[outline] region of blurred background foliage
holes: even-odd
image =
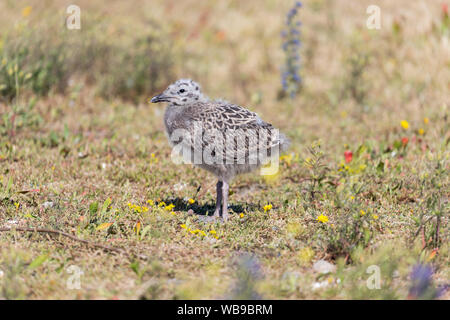
[[[38,5],[22,12],[22,18],[9,30],[4,28],[0,36],[0,96],[6,101],[12,101],[21,93],[33,93],[39,96],[46,96],[51,93],[67,93],[67,87],[77,82],[95,86],[98,94],[106,98],[120,98],[136,102],[161,88],[174,79],[173,70],[172,41],[166,37],[158,24],[153,21],[149,21],[145,31],[132,37],[122,36],[105,28],[105,24],[93,15],[83,11],[83,25],[81,30],[70,30],[56,17],[41,18],[32,10],[40,10]],[[34,19],[29,18],[33,13]]]
[[[439,65],[429,52],[440,54],[442,42],[448,42],[449,19],[437,0],[434,5],[427,6],[420,23],[413,23],[411,16],[424,10],[422,1],[395,6],[384,0],[377,4],[382,7],[382,30],[369,30],[365,25],[367,17],[365,10],[370,1],[366,1],[350,6],[339,0],[311,0],[304,9],[299,1],[285,1],[265,0],[258,3],[244,3],[233,0],[200,5],[192,1],[156,1],[100,4],[82,0],[78,4],[81,9],[81,30],[68,30],[65,25],[67,3],[63,1],[40,2],[32,1],[27,5],[8,0],[2,3],[0,16],[3,26],[0,32],[0,97],[9,102],[21,91],[29,91],[45,96],[50,92],[64,93],[69,85],[79,83],[91,85],[98,94],[109,99],[120,98],[136,102],[144,100],[176,78],[189,76],[205,84],[215,94],[222,95],[221,88],[230,86],[235,99],[256,104],[267,98],[283,99],[282,88],[292,97],[302,85],[308,88],[302,93],[307,98],[317,99],[332,108],[340,108],[343,101],[362,106],[366,111],[393,97],[392,92],[382,89],[387,80],[399,80],[392,89],[409,96],[412,89],[425,94],[431,85],[441,92],[448,87],[441,64],[448,65],[443,55]],[[418,76],[426,64],[432,77]],[[347,15],[359,16],[359,19],[343,19]],[[409,76],[411,88],[402,79]],[[414,50],[425,45],[426,50]]]

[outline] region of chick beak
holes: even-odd
[[[168,97],[163,94],[160,94],[155,96],[149,101],[152,103],[165,102],[169,102]]]

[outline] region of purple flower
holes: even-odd
[[[412,299],[434,299],[438,298],[445,293],[449,286],[446,285],[436,288],[434,284],[432,279],[433,273],[433,269],[430,265],[426,265],[419,263],[413,267],[410,276],[411,284],[408,297]]]
[[[231,296],[228,297],[228,299],[238,299],[253,300],[262,299],[262,296],[257,292],[256,288],[256,284],[259,280],[263,278],[262,268],[260,264],[259,259],[254,255],[247,253],[243,253],[238,256],[237,262],[236,280],[231,289]]]
[[[285,63],[281,74],[282,86],[284,91],[293,99],[298,92],[301,84],[301,78],[299,74],[300,60],[299,48],[301,47],[300,34],[299,28],[301,24],[300,21],[297,21],[298,10],[302,5],[300,1],[297,1],[293,7],[288,11],[286,18],[286,29],[282,31],[281,35],[284,40],[282,44],[282,48],[285,53]]]
[[[446,291],[450,289],[450,285],[448,284],[443,284],[445,285],[441,285],[437,287],[437,297],[441,297]]]
[[[422,296],[431,284],[433,272],[432,268],[430,266],[419,264],[414,266],[410,276],[412,283],[409,294],[414,297],[418,297]]]

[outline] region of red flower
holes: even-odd
[[[348,150],[344,152],[345,162],[348,163],[352,161],[353,153],[349,150]]]
[[[441,5],[442,11],[445,17],[446,16],[448,15],[448,5],[446,3],[442,3]]]
[[[407,137],[405,137],[401,139],[402,145],[405,146],[408,144],[409,140]]]

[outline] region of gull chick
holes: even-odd
[[[269,123],[262,120],[257,114],[242,107],[223,100],[212,100],[203,94],[199,84],[190,79],[180,79],[170,85],[165,91],[151,99],[152,103],[168,102],[164,117],[165,129],[171,144],[183,157],[187,161],[214,174],[219,179],[216,186],[217,196],[214,217],[222,216],[225,222],[228,218],[228,203],[229,185],[234,176],[252,171],[272,160],[278,160],[279,153],[285,151],[289,145],[289,140]]]

